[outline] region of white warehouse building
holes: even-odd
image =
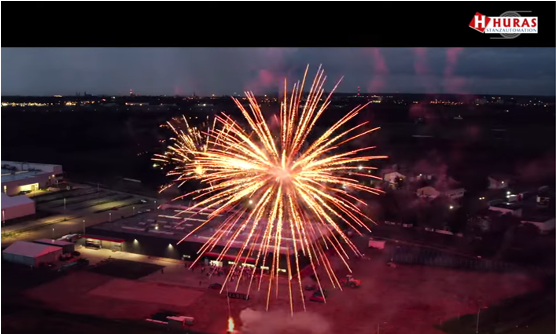
[[[36,210],[34,201],[25,195],[20,195],[11,197],[3,193],[2,192],[1,197],[2,222],[20,217],[32,215],[36,213]]]
[[[19,195],[23,192],[29,192],[55,185],[63,179],[63,171],[61,165],[57,165],[43,164],[23,162],[1,161],[1,167],[2,173],[1,178],[2,192],[9,196]]]
[[[5,249],[3,252],[3,259],[8,262],[20,264],[33,267],[38,267],[42,264],[56,262],[63,253],[62,247],[55,246],[23,241],[16,241]]]
[[[1,201],[1,215],[2,222],[21,217],[36,214],[35,202],[24,194],[52,186],[57,184],[63,180],[63,173],[61,165],[55,165],[7,161],[1,161],[2,170],[1,181],[2,190]]]

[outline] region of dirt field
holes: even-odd
[[[354,276],[362,281],[362,286],[356,290],[334,290],[329,286],[328,304],[319,304],[307,301],[307,315],[298,314],[293,318],[302,319],[312,316],[309,326],[310,330],[299,327],[295,333],[330,333],[363,334],[376,333],[379,328],[381,334],[400,333],[442,333],[432,327],[448,319],[468,313],[476,312],[479,306],[486,306],[507,297],[523,293],[538,288],[538,283],[525,276],[467,272],[415,266],[399,266],[395,269],[387,267],[382,260],[360,260],[353,263]],[[42,302],[48,306],[62,311],[95,315],[113,318],[141,320],[160,310],[169,310],[196,318],[195,330],[213,333],[225,332],[228,309],[227,298],[214,290],[179,287],[161,283],[129,281],[88,272],[77,272],[27,291],[26,295]],[[270,310],[285,313],[270,313],[275,321],[267,321],[264,329],[254,330],[266,333],[285,333],[289,317],[285,311],[289,310],[287,285],[281,284],[279,298],[273,295]],[[251,301],[230,300],[230,308],[237,325],[241,327],[240,312],[248,307],[257,310],[263,310],[266,299],[266,290],[264,285],[262,292],[253,292]],[[302,310],[298,291],[294,290],[296,310]],[[348,272],[339,268],[339,277]],[[325,330],[315,330],[316,326],[324,326]],[[303,292],[307,298],[311,293]]]
[[[89,294],[92,295],[131,301],[159,304],[167,304],[182,307],[186,307],[194,303],[203,292],[187,288],[158,284],[121,279],[114,279],[90,291]]]
[[[309,309],[322,314],[325,319],[333,319],[331,325],[336,331],[344,333],[368,333],[371,327],[374,333],[380,323],[380,333],[441,333],[431,327],[447,319],[468,313],[477,312],[479,306],[486,306],[505,298],[538,288],[539,284],[525,276],[519,275],[506,275],[491,273],[468,272],[418,266],[399,266],[395,269],[387,267],[384,262],[360,260],[352,265],[354,277],[362,280],[362,287],[356,290],[333,291],[327,304],[318,305],[312,304]],[[339,276],[348,272],[339,268]]]

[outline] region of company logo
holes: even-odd
[[[491,37],[491,39],[512,39],[516,38],[522,34],[538,34],[538,17],[526,16],[522,16],[518,13],[529,13],[532,11],[507,11],[497,17],[490,17],[477,12],[470,23],[469,26],[476,31],[487,34],[498,34],[502,37]]]

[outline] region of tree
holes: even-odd
[[[504,214],[493,219],[492,232],[495,233],[495,237],[498,237],[500,246],[495,256],[497,258],[501,258],[504,254],[510,247],[514,238],[517,227],[521,224],[520,220],[516,216],[509,214]]]
[[[462,232],[465,228],[467,223],[467,219],[468,217],[465,210],[462,208],[458,208],[451,214],[448,220],[448,226],[451,232],[455,234],[458,233]]]
[[[528,223],[518,225],[516,232],[517,237],[513,240],[512,246],[519,248],[529,248],[535,245],[541,233],[540,229],[536,225]]]
[[[396,188],[399,189],[403,189],[405,186],[405,179],[404,179],[400,177],[398,177],[399,178],[396,178],[395,182],[396,184]]]

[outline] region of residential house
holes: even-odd
[[[509,184],[511,181],[510,177],[505,175],[499,174],[493,174],[489,176],[488,175],[488,180],[489,184],[488,189],[504,189],[508,188]]]
[[[403,179],[402,180],[406,178],[406,176],[400,173],[395,171],[396,172],[392,172],[385,174],[383,178],[386,182],[391,183],[395,182],[399,179]]]
[[[415,174],[410,177],[409,176],[409,181],[412,182],[428,181],[432,180],[434,176],[433,174],[421,173],[413,173]]]
[[[396,189],[399,186],[398,183],[399,180],[405,180],[406,176],[398,172],[392,172],[385,174],[383,177],[384,181],[387,183],[388,187]]]
[[[465,193],[465,189],[462,187],[442,187],[427,186],[417,189],[417,196],[422,198],[433,199],[438,198],[436,197],[442,196],[446,197],[452,200],[456,200],[463,197]]]

